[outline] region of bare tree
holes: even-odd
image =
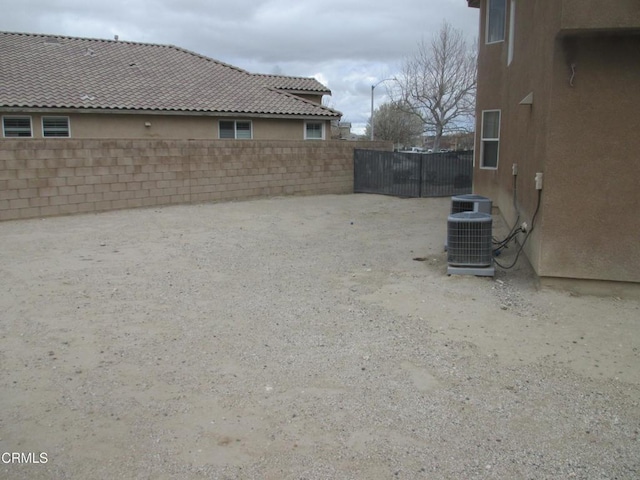
[[[433,150],[438,151],[441,137],[445,134],[466,131],[472,128],[475,107],[476,75],[476,46],[467,43],[461,31],[444,22],[429,44],[421,40],[416,52],[405,60],[401,73],[397,81],[397,89],[393,97],[398,104],[408,107],[408,111],[420,117],[424,124],[426,133],[434,137]]]
[[[421,119],[410,111],[406,106],[401,106],[394,102],[381,104],[374,113],[374,127],[376,139],[388,141],[405,146],[414,145],[418,142],[423,131],[423,124]],[[366,128],[366,134],[367,138],[370,136],[371,118]]]

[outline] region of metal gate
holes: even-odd
[[[473,163],[473,150],[465,151],[434,153],[406,153],[355,149],[354,154],[354,193],[371,193],[391,195],[403,197],[425,197],[448,196],[472,193]]]

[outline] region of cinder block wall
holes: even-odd
[[[363,143],[332,141],[317,142],[200,140],[134,140],[8,139],[0,141],[0,220],[27,218],[173,204],[206,202],[292,194],[337,194],[353,192],[353,148],[373,148],[389,150],[391,145],[380,142]]]

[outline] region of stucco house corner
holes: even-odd
[[[466,0],[469,7],[479,9],[478,83],[476,109],[476,145],[473,192],[490,197],[509,226],[527,222],[533,229],[518,237],[525,253],[542,283],[585,286],[610,292],[618,288],[637,289],[640,284],[640,138],[637,131],[640,118],[640,3],[634,0],[610,2],[567,0],[532,2],[517,0]]]

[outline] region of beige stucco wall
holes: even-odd
[[[83,113],[48,113],[47,116],[69,116],[71,138],[145,138],[168,139],[218,139],[218,120],[251,120],[254,140],[304,140],[304,119],[247,118],[242,116],[234,117],[222,117],[183,115],[141,114],[105,114]],[[32,117],[33,138],[42,138],[41,113],[26,113],[0,113],[4,115],[27,115]],[[325,120],[325,138],[330,139],[330,122]]]
[[[562,2],[525,2],[517,1],[513,62],[507,66],[508,30],[505,42],[480,46],[477,107],[478,113],[474,192],[490,197],[508,224],[525,221],[530,225],[537,205],[538,194],[534,180],[535,172],[543,172],[544,176],[541,204],[533,232],[525,245],[525,253],[539,276],[546,277],[640,282],[640,235],[639,208],[640,162],[636,161],[640,147],[640,138],[634,130],[640,123],[640,114],[637,107],[640,103],[640,36],[566,36],[561,28]],[[480,169],[480,120],[482,110],[500,109],[502,113],[498,169]],[[480,39],[484,39],[485,2],[482,2]],[[533,105],[519,105],[520,101],[532,91]],[[512,164],[518,164],[518,176],[512,176]],[[517,195],[514,203],[514,184]]]
[[[554,83],[550,108],[552,123],[548,136],[548,153],[545,165],[546,186],[545,195],[547,208],[542,241],[543,254],[540,263],[542,275],[640,282],[640,136],[637,131],[640,124],[640,36],[612,36],[557,39],[554,59]],[[568,74],[571,64],[575,64],[575,75],[571,87]]]
[[[582,30],[587,29],[600,30],[623,29],[631,29],[636,30],[640,29],[640,2],[637,0],[561,0],[562,6],[561,28],[568,30]]]
[[[544,164],[547,153],[546,137],[550,122],[549,109],[552,85],[551,78],[545,74],[552,68],[553,54],[553,29],[558,27],[550,22],[546,11],[533,2],[517,2],[515,39],[512,64],[508,65],[508,24],[505,42],[484,45],[486,12],[483,4],[480,13],[480,44],[478,62],[478,78],[476,148],[474,179],[474,192],[489,197],[510,226],[525,221],[530,225],[537,206],[538,195],[534,180],[536,172],[544,171]],[[480,167],[481,143],[481,120],[482,110],[501,109],[499,164],[497,169],[484,169]],[[535,228],[526,244],[525,252],[531,264],[539,274],[540,243],[545,205],[544,195]],[[519,105],[529,93],[533,93],[534,105]],[[517,164],[517,177],[512,175],[513,164]],[[541,38],[533,43],[530,38]],[[518,239],[523,242],[524,235]]]

